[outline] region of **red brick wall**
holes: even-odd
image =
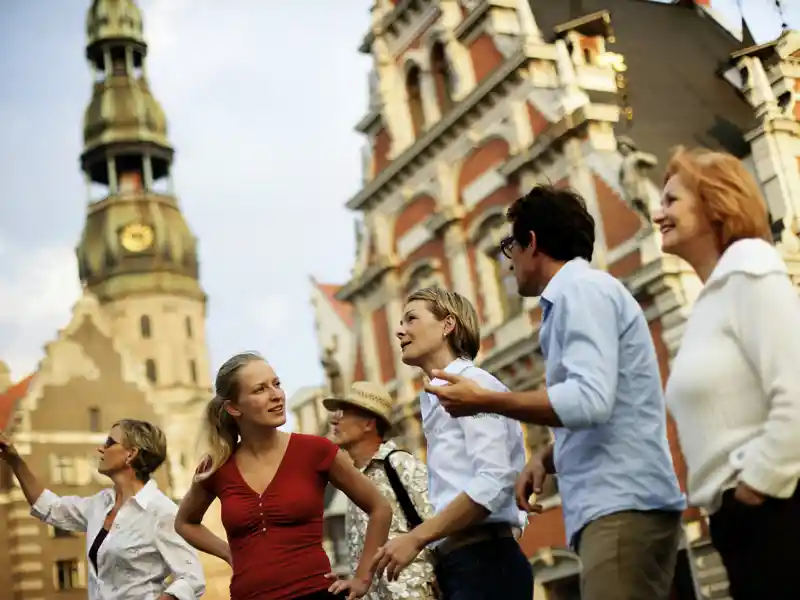
[[[363,359],[363,351],[362,346],[359,341],[356,346],[356,353],[354,369],[353,376],[353,381],[362,381],[366,379],[366,374],[365,367]]]
[[[505,140],[498,138],[492,138],[479,147],[475,149],[465,158],[460,170],[458,180],[458,187],[459,193],[473,181],[489,169],[505,161],[509,154],[509,145]]]
[[[479,222],[484,216],[487,210],[497,207],[507,207],[519,197],[518,185],[513,182],[497,190],[476,204],[468,214],[464,217],[464,226],[468,229],[475,221]]]
[[[594,176],[596,194],[600,215],[603,222],[607,248],[612,249],[629,240],[641,228],[641,222],[639,218],[610,186],[598,176]]]
[[[476,82],[479,83],[486,77],[496,68],[503,63],[504,59],[502,55],[496,47],[492,38],[488,35],[481,35],[473,41],[469,47],[469,51],[472,59]]]
[[[641,254],[638,250],[620,259],[607,267],[609,271],[615,278],[624,278],[634,274],[642,265]]]
[[[388,159],[392,141],[388,132],[384,127],[377,133],[374,144],[374,169],[376,175],[386,168],[390,162],[389,157]]]
[[[444,277],[446,286],[451,286],[451,281],[450,272],[447,263],[443,241],[437,238],[428,242],[410,254],[400,267],[400,272],[403,273],[415,263],[419,261],[427,259],[438,260],[442,266],[442,273]]]
[[[381,307],[372,313],[372,324],[379,362],[380,379],[384,383],[392,381],[396,376],[394,357],[392,346],[393,337],[389,329],[389,323],[385,307]]]
[[[520,541],[524,553],[529,557],[544,548],[553,547],[567,547],[563,515],[561,507],[557,507],[543,512],[530,518],[529,523]]]
[[[406,233],[416,225],[422,222],[436,212],[436,203],[434,199],[427,195],[421,195],[414,199],[404,207],[395,220],[394,233],[394,237],[395,243]]]
[[[538,136],[548,128],[550,124],[548,120],[529,102],[526,105],[533,135]]]

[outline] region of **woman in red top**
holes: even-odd
[[[175,521],[175,530],[197,549],[227,561],[234,568],[230,589],[232,600],[324,600],[334,598],[360,599],[371,586],[370,562],[380,546],[386,541],[392,516],[390,506],[377,489],[334,444],[324,437],[282,432],[277,429],[286,422],[285,394],[273,369],[256,353],[244,353],[232,357],[219,370],[216,380],[216,395],[207,408],[207,427],[210,452],[181,503]],[[352,579],[331,582],[329,560],[322,546],[324,491],[329,481],[370,516],[361,562]],[[220,498],[222,519],[230,543],[224,542],[200,523],[214,498]]]

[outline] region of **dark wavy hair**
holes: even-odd
[[[535,233],[537,250],[555,260],[564,261],[581,258],[591,261],[595,239],[595,221],[587,209],[584,199],[574,191],[567,189],[560,189],[547,185],[539,185],[513,203],[507,211],[507,220],[511,223],[513,236],[519,247],[528,247],[531,243],[531,232]]]

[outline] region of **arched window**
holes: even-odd
[[[142,338],[147,339],[151,338],[151,321],[148,315],[142,315],[140,319],[140,329]]]
[[[424,263],[415,268],[411,273],[403,289],[403,291],[406,296],[418,290],[430,287],[442,286],[441,278],[432,264]]]
[[[409,69],[406,82],[409,108],[415,135],[418,136],[424,127],[425,120],[423,108],[421,88],[421,73],[419,67],[415,65]]]
[[[444,45],[438,41],[432,48],[431,63],[432,72],[434,79],[438,104],[442,115],[449,111],[453,104],[452,96],[453,84],[453,75],[445,53]]]
[[[101,415],[99,407],[89,407],[89,427],[90,431],[95,432],[101,431]]]
[[[156,364],[153,359],[148,359],[145,363],[146,373],[147,379],[152,383],[157,383],[157,373]]]

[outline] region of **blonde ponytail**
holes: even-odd
[[[236,355],[227,360],[219,369],[215,383],[216,394],[206,407],[204,427],[204,435],[206,447],[206,457],[195,475],[194,480],[199,482],[208,478],[212,475],[231,457],[237,446],[239,439],[239,430],[237,422],[226,409],[226,403],[235,402],[239,395],[238,371],[248,363],[258,360],[265,360],[257,352],[244,352]]]
[[[232,455],[238,442],[239,433],[237,423],[225,409],[225,400],[219,396],[215,396],[207,405],[204,426],[204,436],[207,453],[204,461],[195,477],[195,481],[201,481],[206,479],[219,469]]]

